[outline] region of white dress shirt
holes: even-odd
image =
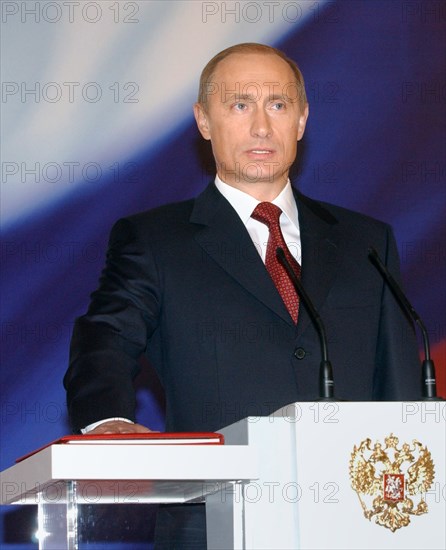
[[[250,195],[240,190],[225,183],[216,175],[215,184],[222,195],[226,198],[242,220],[251,238],[263,261],[265,262],[266,250],[269,234],[268,227],[263,223],[252,218],[251,215],[257,205],[261,202]],[[287,184],[280,194],[271,202],[281,209],[280,224],[284,239],[293,257],[301,264],[301,245],[297,206],[294,197],[289,179]]]

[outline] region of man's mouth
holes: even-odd
[[[268,149],[252,149],[247,151],[248,154],[264,155],[271,154],[275,151]]]

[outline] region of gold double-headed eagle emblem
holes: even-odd
[[[409,525],[411,515],[421,515],[428,512],[428,508],[425,498],[425,494],[432,485],[434,478],[434,464],[429,450],[417,440],[413,440],[412,446],[406,443],[399,447],[399,439],[391,433],[385,440],[384,446],[378,441],[373,444],[370,438],[363,440],[358,447],[354,446],[350,461],[350,476],[352,487],[358,495],[365,517],[370,520],[375,516],[375,523],[389,529],[393,532],[402,527]]]

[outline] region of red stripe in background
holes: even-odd
[[[434,360],[436,371],[437,391],[437,395],[446,398],[446,340],[443,340],[438,343],[432,346],[431,353],[432,359]]]

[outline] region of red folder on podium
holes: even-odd
[[[85,445],[92,444],[96,445],[100,444],[155,445],[219,445],[224,444],[224,436],[218,433],[208,432],[150,432],[148,433],[105,434],[96,434],[70,435],[64,436],[45,445],[23,456],[16,459],[16,463],[20,462],[52,445],[61,444],[68,444]]]

